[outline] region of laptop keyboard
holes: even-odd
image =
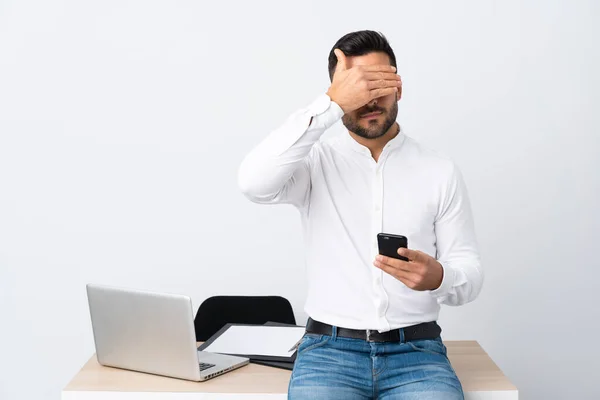
[[[203,371],[210,368],[215,366],[215,364],[204,363],[200,363],[199,365],[200,367],[200,371]]]

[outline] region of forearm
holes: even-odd
[[[268,202],[279,195],[288,183],[296,170],[302,166],[314,145],[328,128],[341,118],[343,112],[340,107],[325,95],[321,95],[317,100],[307,107],[296,112],[287,119],[284,124],[270,134],[255,148],[244,159],[239,169],[238,181],[241,190],[250,199],[257,202]]]
[[[440,260],[440,264],[442,264],[444,275],[440,287],[432,292],[436,297],[439,304],[444,304],[454,306],[459,306],[473,301],[480,293],[483,282],[483,273],[480,263],[479,258],[472,257],[462,261],[456,260],[455,262],[451,262]]]
[[[456,306],[465,304],[474,300],[480,293],[483,282],[483,272],[475,233],[474,224],[470,203],[465,185],[459,170],[455,166],[450,174],[444,193],[440,215],[435,225],[436,236],[437,258],[444,271],[444,275],[440,287],[431,292],[437,299],[438,303]]]

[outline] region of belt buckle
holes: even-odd
[[[371,342],[371,331],[372,330],[368,329],[366,330],[367,342]]]

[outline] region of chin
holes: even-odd
[[[363,126],[363,128],[369,132],[369,135],[373,135],[378,134],[381,130],[381,125],[379,124],[375,125],[371,125]]]

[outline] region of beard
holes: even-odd
[[[356,117],[347,114],[342,117],[342,121],[345,127],[356,135],[366,139],[376,139],[384,135],[393,125],[396,121],[398,110],[398,103],[394,102],[392,106],[389,110],[376,106],[369,107],[365,107],[358,112],[355,112]],[[374,119],[367,122],[369,126],[365,127],[359,124],[360,115],[362,115],[374,112],[382,112],[382,115],[386,116],[385,120],[381,123]]]

